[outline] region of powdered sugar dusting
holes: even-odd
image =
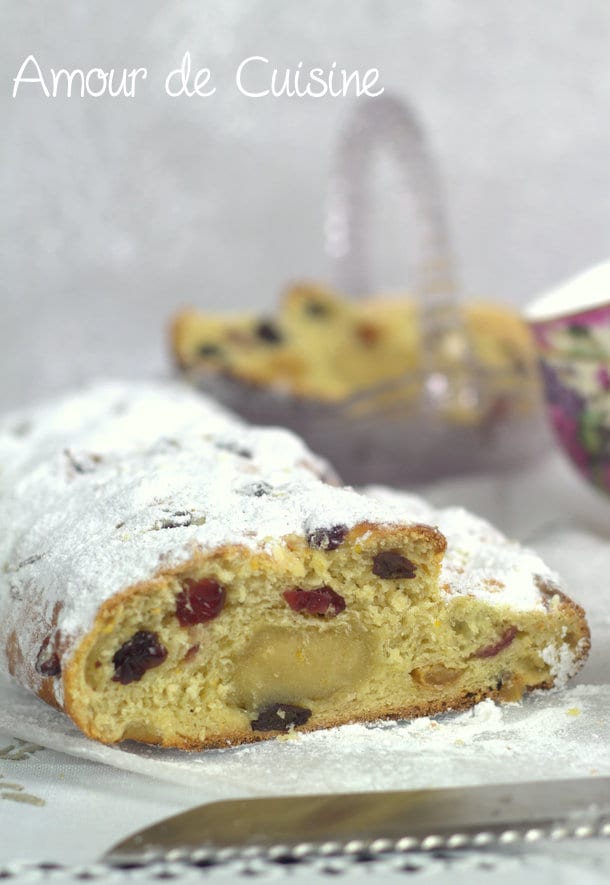
[[[548,666],[554,679],[554,688],[563,688],[571,677],[578,671],[579,665],[575,661],[576,656],[573,651],[567,643],[563,643],[559,645],[550,645],[543,649],[541,653],[541,657]],[[584,641],[581,639],[577,645],[577,653],[582,650]]]

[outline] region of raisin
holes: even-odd
[[[153,529],[154,530],[168,529],[182,527],[187,527],[191,525],[193,521],[193,513],[186,511],[177,511],[169,515],[163,517],[155,522]]]
[[[275,703],[265,708],[259,712],[257,719],[251,722],[251,727],[253,731],[273,731],[288,732],[293,726],[297,726],[305,724],[311,716],[311,711],[307,708],[287,704]]]
[[[184,627],[204,623],[217,617],[224,605],[226,596],[225,591],[217,582],[211,579],[194,580],[188,579],[183,582],[183,588],[176,598],[176,616],[181,626]]]
[[[252,451],[244,447],[242,447],[236,442],[228,440],[215,441],[215,447],[220,450],[229,452],[239,457],[250,459],[253,457]]]
[[[399,579],[406,578],[411,579],[416,576],[416,565],[407,558],[395,551],[386,551],[378,553],[374,558],[372,571],[375,575],[383,579]]]
[[[305,303],[304,312],[308,315],[314,317],[320,317],[327,316],[331,313],[329,306],[319,301],[310,301]]]
[[[347,526],[343,525],[336,525],[329,528],[322,528],[316,529],[308,533],[307,538],[308,545],[313,548],[331,551],[337,549],[343,542],[348,532]]]
[[[268,343],[275,344],[281,343],[284,338],[274,323],[270,321],[261,321],[255,328],[255,334],[262,340]]]
[[[141,679],[145,672],[163,663],[167,656],[167,651],[160,643],[158,637],[155,633],[144,631],[138,631],[117,650],[112,659],[115,670],[112,680],[125,685]]]
[[[311,590],[305,590],[297,588],[288,590],[283,593],[284,598],[293,611],[334,617],[346,609],[345,599],[329,587],[325,586]]]
[[[516,626],[510,626],[505,630],[501,636],[496,642],[483,647],[477,650],[473,656],[477,658],[487,658],[494,657],[510,645],[516,637],[518,631]]]
[[[197,350],[198,355],[203,358],[211,357],[220,356],[222,351],[218,345],[207,343],[199,346]]]
[[[43,641],[36,660],[35,667],[36,671],[45,677],[54,677],[60,675],[61,671],[61,666],[59,656],[53,644],[51,644],[51,637],[49,636]]]
[[[75,452],[69,449],[65,449],[64,453],[73,471],[78,474],[83,474],[92,473],[103,460],[102,456],[94,453],[82,452]]]
[[[240,489],[241,494],[252,497],[261,497],[269,494],[273,491],[273,487],[269,484],[261,481],[262,482],[255,482],[245,486]]]

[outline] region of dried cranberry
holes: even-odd
[[[337,549],[343,542],[348,532],[347,526],[343,525],[336,525],[329,528],[318,528],[308,533],[307,538],[308,545],[313,548],[331,551]]]
[[[262,321],[256,326],[255,331],[256,335],[262,340],[268,343],[275,344],[280,343],[283,339],[283,337],[273,322],[269,321]]]
[[[36,671],[45,677],[54,677],[60,675],[61,671],[61,666],[59,656],[53,644],[51,644],[51,637],[49,636],[43,641],[36,660],[35,667]]]
[[[328,617],[335,617],[346,608],[346,603],[343,597],[327,586],[315,589],[307,590],[296,588],[285,591],[283,595],[292,610],[312,614],[324,615]]]
[[[112,659],[115,670],[112,680],[125,685],[141,679],[145,672],[163,663],[167,656],[167,651],[160,643],[158,637],[155,633],[144,631],[138,631],[117,650]]]
[[[474,653],[474,657],[481,658],[487,658],[494,657],[510,645],[516,637],[518,631],[516,626],[509,626],[495,643],[482,647]]]
[[[215,581],[211,579],[194,580],[188,579],[183,582],[183,590],[177,595],[176,615],[179,622],[182,627],[203,623],[216,618],[224,606],[226,595],[224,589]]]
[[[372,573],[383,579],[399,579],[406,578],[411,579],[416,576],[416,565],[407,558],[395,551],[384,551],[374,556]]]
[[[257,719],[251,722],[251,727],[253,731],[273,731],[288,732],[292,727],[305,724],[311,716],[311,711],[307,708],[286,704],[277,703],[269,706],[260,711]]]

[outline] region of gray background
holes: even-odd
[[[380,69],[383,86],[410,98],[420,114],[442,169],[452,235],[464,292],[523,303],[541,288],[608,256],[610,223],[610,4],[604,0],[515,0],[421,0],[356,0],[336,2],[159,0],[112,0],[84,3],[80,0],[0,0],[1,147],[0,188],[0,407],[11,406],[93,375],[168,371],[164,329],[168,315],[181,304],[271,308],[286,280],[301,276],[332,278],[322,238],[324,198],[333,145],[353,102],[343,99],[247,99],[233,85],[234,68],[249,54],[267,55],[279,68],[296,64]],[[29,52],[46,68],[148,66],[150,76],[135,99],[46,99],[32,86],[11,99],[12,79]],[[381,189],[375,227],[376,280],[381,286],[408,282],[405,244],[410,240],[389,188]],[[218,93],[207,100],[171,100],[164,95],[164,78],[188,48],[196,64],[213,68]]]

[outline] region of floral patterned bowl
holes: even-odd
[[[610,261],[592,269],[538,299],[527,307],[525,314],[535,337],[543,376],[548,414],[556,436],[565,451],[582,474],[598,488],[610,495]]]

